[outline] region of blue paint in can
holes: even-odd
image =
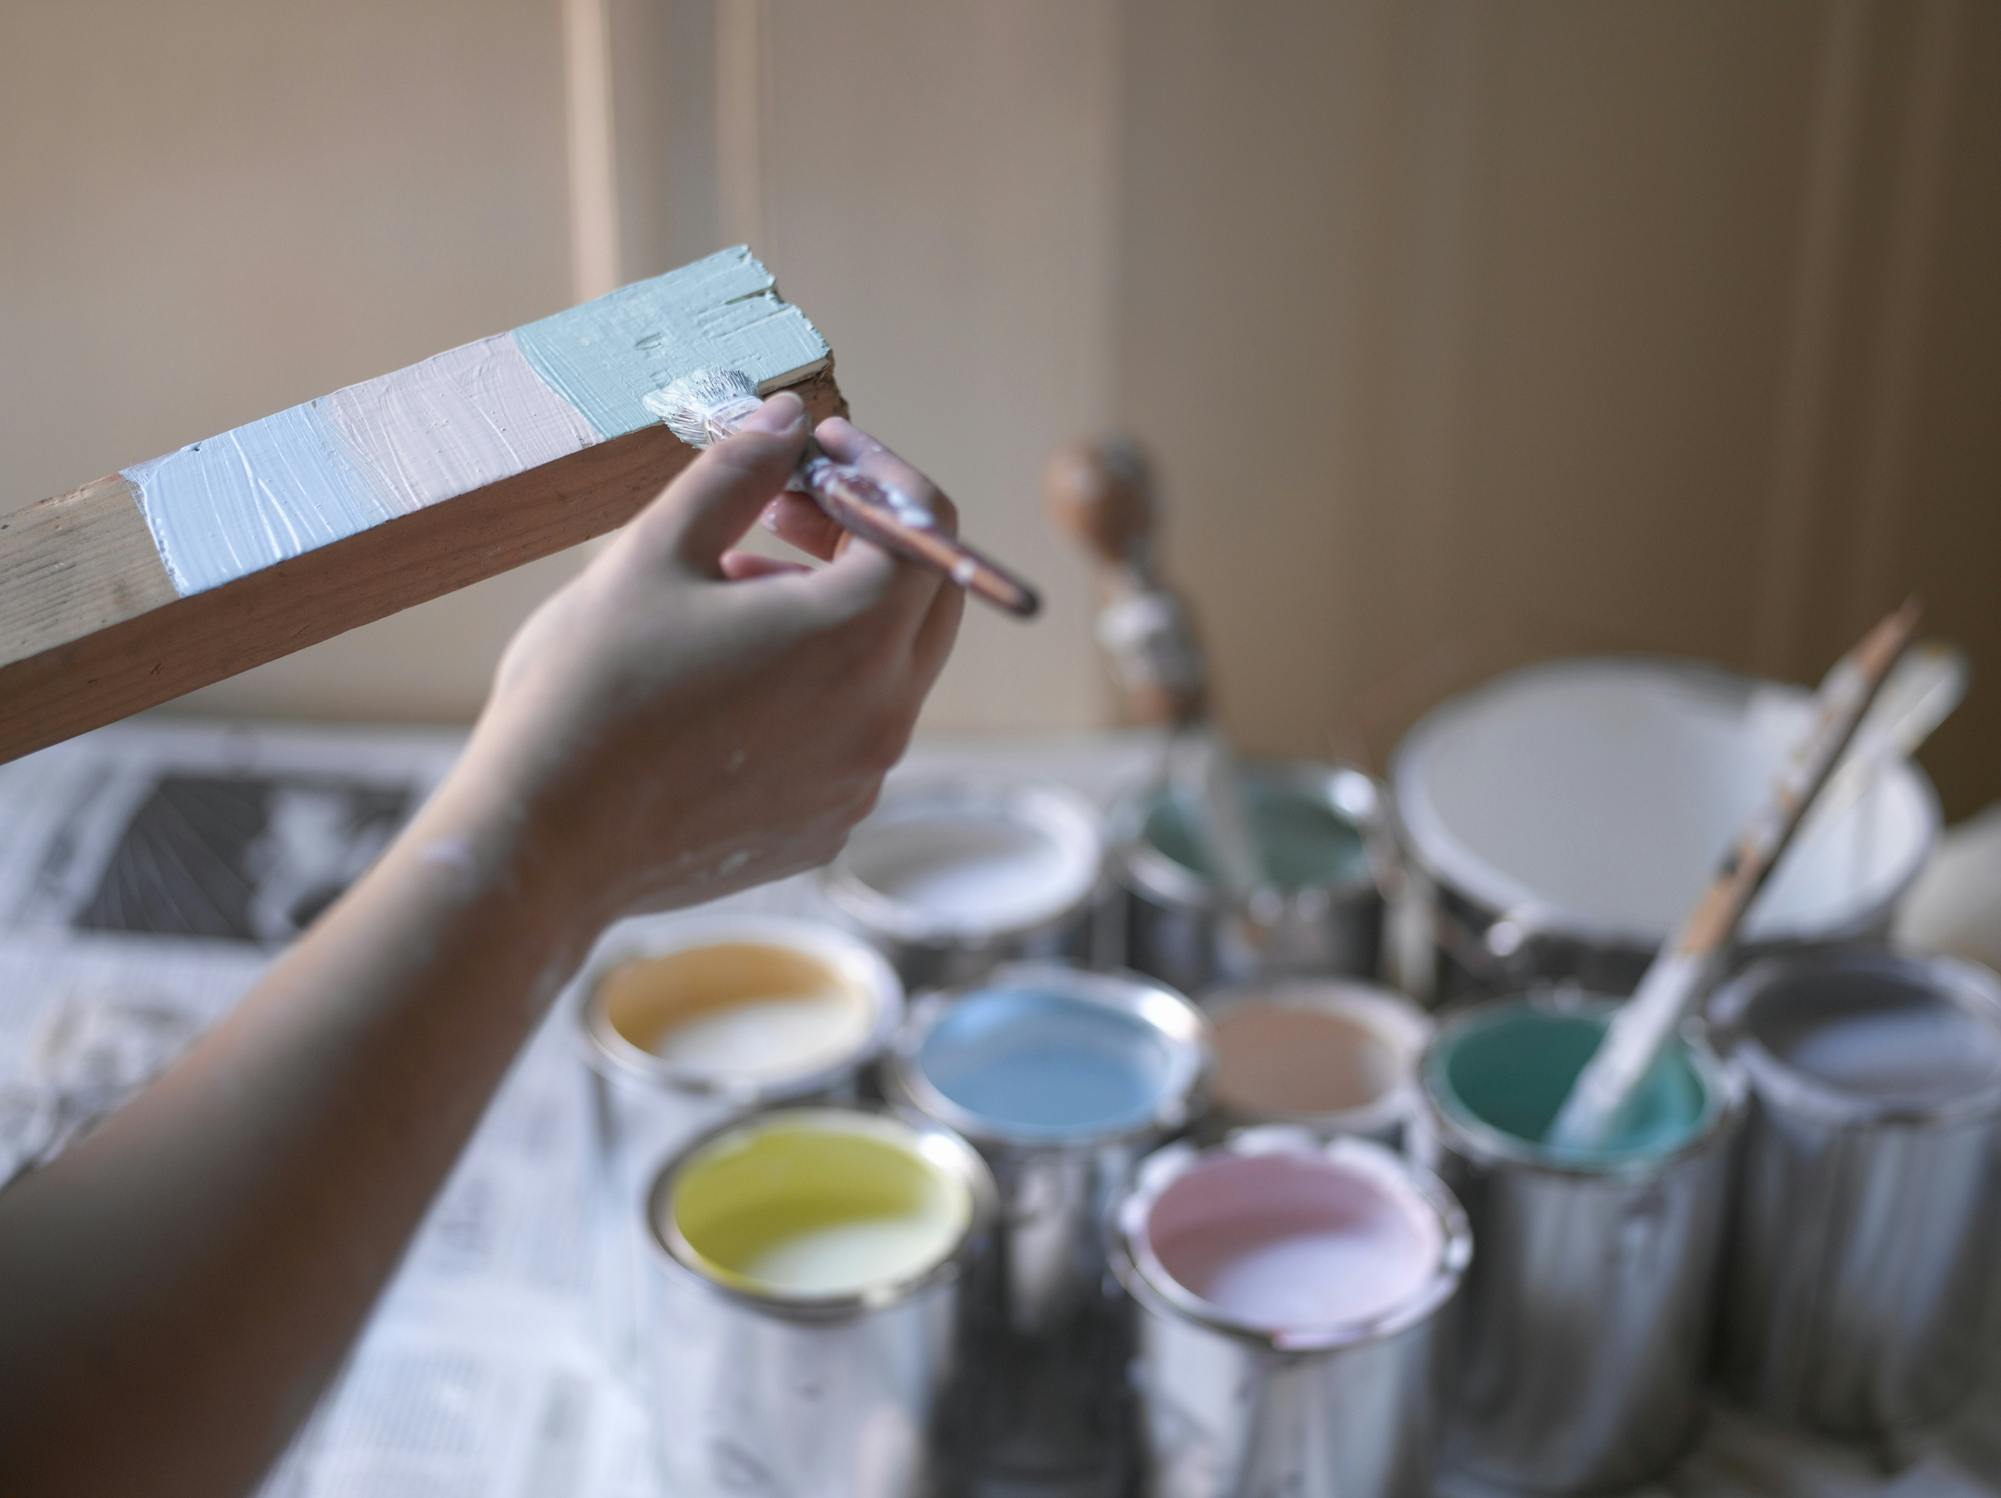
[[[1041,989],[1001,987],[973,991],[960,997],[923,1040],[914,1060],[934,1088],[953,1104],[1002,1132],[1046,1138],[1112,1134],[1146,1125],[1172,1093],[1187,1085],[1186,1066],[1171,1040],[1137,1013],[1089,998]]]

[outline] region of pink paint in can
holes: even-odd
[[[1209,1150],[1176,1145],[1149,1158],[1115,1215],[1115,1272],[1137,1310],[1142,1426],[1149,1470],[1174,1474],[1174,1498],[1217,1498],[1248,1490],[1397,1498],[1428,1492],[1444,1407],[1445,1319],[1471,1258],[1471,1239],[1464,1215],[1444,1185],[1378,1144],[1349,1137],[1325,1142],[1302,1128],[1245,1129]]]

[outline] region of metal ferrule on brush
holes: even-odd
[[[938,532],[934,513],[917,498],[851,464],[839,462],[810,441],[787,487],[812,497],[835,523],[939,574],[1007,612],[1026,618],[1039,610],[1039,596],[1031,586],[958,539]],[[734,369],[697,369],[641,400],[684,443],[704,449],[733,434],[761,402],[753,380]]]

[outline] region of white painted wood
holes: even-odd
[[[403,516],[481,489],[654,423],[645,399],[697,368],[730,368],[763,390],[796,383],[830,364],[826,343],[801,311],[778,298],[772,274],[742,245],[526,325],[293,407],[124,470],[175,590],[182,596],[207,591]]]

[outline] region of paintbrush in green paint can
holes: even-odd
[[[1715,877],[1681,927],[1648,968],[1630,1001],[1619,1011],[1550,1127],[1546,1142],[1565,1151],[1591,1151],[1617,1126],[1624,1112],[1679,1026],[1705,995],[1725,951],[1807,815],[1832,782],[1864,720],[1911,641],[1921,611],[1914,598],[1885,618],[1829,671],[1816,696],[1814,723],[1787,761],[1767,799],[1725,855]],[[1911,711],[1929,713],[1937,695],[1928,688],[1911,693]],[[1895,733],[1883,730],[1860,736],[1866,751],[1870,740]]]

